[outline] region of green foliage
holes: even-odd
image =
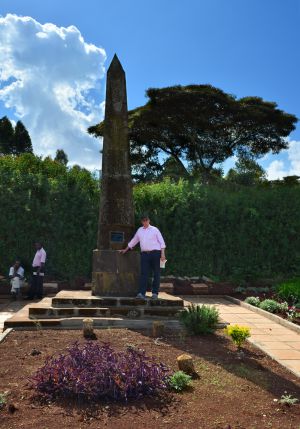
[[[180,313],[180,318],[183,323],[189,332],[190,330],[194,335],[203,334],[213,333],[216,328],[218,322],[219,314],[218,310],[214,306],[198,305],[191,304]]]
[[[287,394],[285,391],[285,394],[281,396],[281,399],[279,401],[281,404],[290,406],[296,404],[298,401],[298,399],[294,397],[290,394]]]
[[[22,122],[20,121],[17,122],[15,128],[13,126],[10,120],[6,116],[0,119],[0,155],[6,155],[8,154],[19,155],[23,153],[32,153],[32,146],[31,139],[27,130]]]
[[[277,286],[277,293],[278,297],[285,300],[289,302],[295,303],[299,301],[300,301],[300,278],[296,279],[295,279],[288,281],[282,283]]]
[[[149,212],[152,223],[161,229],[167,244],[168,262],[165,274],[196,276],[206,275],[209,277],[213,275],[236,282],[251,281],[258,278],[291,277],[300,273],[300,187],[266,186],[245,187],[217,186],[206,186],[181,180],[177,183],[167,180],[154,184],[140,184],[134,187],[134,195],[137,219],[144,212]]]
[[[7,401],[7,392],[3,392],[5,393],[0,393],[0,410],[4,407]]]
[[[236,163],[234,168],[229,170],[227,174],[226,179],[231,182],[239,184],[248,186],[257,184],[262,183],[266,180],[266,173],[262,167],[255,161],[251,159],[247,159],[240,158]]]
[[[270,299],[266,299],[262,301],[259,306],[260,308],[271,313],[275,313],[280,311],[280,304],[274,300]]]
[[[24,125],[20,120],[16,124],[14,131],[13,140],[13,148],[11,153],[16,154],[14,155],[19,155],[23,153],[32,153],[33,151],[30,135]]]
[[[13,126],[9,119],[5,116],[0,119],[0,154],[3,155],[7,154],[12,153],[12,147],[13,143],[14,131]]]
[[[250,331],[251,330],[247,327],[236,325],[228,325],[224,330],[227,335],[230,336],[234,344],[239,348],[240,348],[245,341],[245,340],[251,336]]]
[[[62,149],[58,149],[56,152],[56,156],[55,156],[54,160],[66,166],[68,163],[68,157],[66,153]]]
[[[283,314],[287,312],[289,308],[288,304],[285,300],[284,302],[279,303],[278,308],[278,312],[283,313]]]
[[[187,388],[190,384],[192,379],[193,378],[182,371],[176,371],[173,375],[169,377],[168,382],[170,388],[178,392],[182,391]]]
[[[47,157],[44,161],[31,154],[25,154],[18,157],[6,156],[0,157],[0,273],[7,273],[8,268],[16,256],[20,257],[25,268],[30,269],[34,250],[33,243],[37,240],[42,241],[47,252],[47,273],[52,274],[60,278],[73,278],[78,275],[90,275],[92,250],[96,247],[96,242],[99,196],[99,189],[98,182],[88,171],[75,166],[71,170]]]
[[[254,306],[257,307],[259,307],[260,303],[260,301],[259,297],[258,297],[250,296],[252,297],[247,297],[244,302]]]
[[[288,143],[285,138],[294,130],[297,120],[296,116],[287,113],[279,109],[276,103],[264,101],[261,97],[247,97],[240,99],[217,88],[210,85],[194,85],[182,86],[178,85],[164,88],[151,88],[147,90],[148,100],[146,104],[129,112],[129,136],[131,143],[132,164],[134,169],[143,165],[148,175],[151,166],[160,171],[159,155],[171,157],[178,165],[177,172],[184,169],[183,177],[191,171],[200,172],[201,180],[205,183],[211,179],[211,172],[215,169],[215,165],[223,162],[234,154],[241,159],[253,160],[269,152],[277,153],[282,149],[287,148]],[[247,174],[241,173],[245,182],[254,182],[263,175],[257,166],[253,170],[253,162],[251,168],[247,167]],[[90,133],[97,136],[103,135],[104,127],[104,122],[89,128]]]
[[[263,185],[246,188],[231,185],[227,183],[208,186],[181,180],[176,183],[168,179],[158,183],[134,185],[135,212],[138,226],[141,213],[149,212],[151,220],[162,232],[167,245],[167,264],[164,275],[189,276],[206,276],[223,280],[230,280],[242,285],[258,278],[292,278],[300,275],[300,186]],[[30,267],[33,251],[33,242],[37,239],[43,240],[48,254],[47,272],[61,278],[72,278],[78,275],[91,275],[92,250],[96,247],[99,203],[99,180],[86,170],[76,166],[70,168],[49,158],[43,160],[31,154],[17,156],[0,156],[0,272],[5,274],[16,256],[21,257],[25,266]],[[254,294],[262,291],[258,288]]]

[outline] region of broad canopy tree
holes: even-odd
[[[232,95],[210,85],[190,85],[188,86],[174,86],[160,89],[154,88],[147,89],[148,102],[144,105],[129,112],[129,133],[133,171],[137,178],[153,178],[160,175],[162,171],[162,155],[172,158],[186,174],[200,174],[208,179],[217,166],[233,155],[241,159],[250,159],[255,160],[269,152],[276,154],[289,146],[286,138],[295,128],[297,118],[293,115],[280,110],[275,102],[268,102],[259,97],[246,97],[239,99]],[[89,128],[88,132],[96,136],[102,136],[105,125],[104,121],[99,124]]]

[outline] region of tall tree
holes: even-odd
[[[288,143],[285,138],[295,129],[296,117],[279,109],[276,103],[266,101],[258,97],[247,97],[239,99],[232,95],[210,85],[191,85],[187,86],[176,86],[158,89],[154,88],[148,89],[146,93],[149,99],[145,105],[129,112],[129,132],[132,154],[143,150],[145,155],[158,169],[161,152],[170,156],[186,171],[201,171],[203,175],[208,177],[214,169],[216,164],[222,163],[228,158],[234,155],[244,158],[256,159],[269,152],[276,153],[288,147]],[[91,134],[98,136],[103,136],[104,122],[88,129]]]
[[[56,151],[56,155],[54,159],[54,160],[66,166],[68,163],[68,157],[66,153],[65,153],[63,149],[59,149]]]
[[[267,176],[265,171],[255,160],[242,158],[236,162],[235,167],[229,170],[226,176],[226,179],[231,182],[248,186],[257,184],[265,182],[267,180]]]
[[[19,120],[16,124],[14,132],[13,141],[13,152],[17,155],[24,153],[33,153],[33,151],[31,139],[29,134],[23,123]]]
[[[5,116],[0,119],[0,155],[4,155],[12,153],[13,143],[14,134],[14,130],[12,124],[9,119]]]

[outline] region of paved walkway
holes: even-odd
[[[193,297],[185,297],[185,300],[197,304],[202,304],[213,305],[218,308],[221,318],[226,322],[250,327],[251,336],[248,340],[261,349],[284,366],[300,377],[300,334],[297,333],[267,318],[248,309],[233,303],[224,298],[206,297],[197,296]]]
[[[4,325],[5,320],[9,319],[11,317],[18,311],[26,305],[28,304],[28,301],[23,300],[17,301],[13,301],[4,299],[0,301],[0,333],[4,332],[3,331]]]

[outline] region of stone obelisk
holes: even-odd
[[[133,296],[137,293],[140,264],[139,260],[140,256],[138,252],[129,252],[123,255],[117,251],[125,247],[134,234],[134,213],[131,172],[129,156],[128,121],[126,82],[125,73],[116,54],[111,63],[107,73],[105,116],[104,123],[100,206],[97,249],[93,253],[93,268],[92,291],[93,295],[102,296]]]

